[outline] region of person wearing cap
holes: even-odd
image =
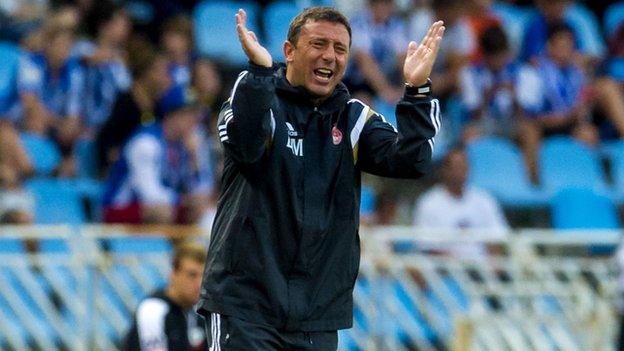
[[[189,201],[198,180],[193,154],[187,145],[186,140],[190,139],[198,123],[199,115],[196,97],[190,90],[177,86],[164,93],[156,107],[156,121],[149,125],[139,128],[130,138],[123,148],[120,157],[113,166],[107,181],[103,202],[104,212],[104,221],[110,223],[176,223],[182,220],[182,211],[186,203],[197,203],[197,201]]]

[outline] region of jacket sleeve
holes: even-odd
[[[416,97],[405,95],[396,108],[398,131],[379,114],[373,111],[365,105],[360,113],[358,120],[352,132],[352,142],[356,164],[362,171],[381,176],[400,178],[416,178],[421,176],[429,170],[435,140],[434,138],[440,127],[439,104],[438,100],[427,97]],[[358,124],[363,126],[358,128]],[[356,133],[360,133],[359,138]]]
[[[227,155],[231,156],[238,163],[254,163],[263,155],[270,141],[275,124],[270,107],[275,95],[275,69],[262,67],[250,64],[250,68],[240,74],[234,85],[230,97],[222,106],[218,119],[218,129],[219,137]]]

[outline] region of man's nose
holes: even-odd
[[[334,61],[335,59],[335,52],[334,48],[330,45],[323,51],[322,58],[323,60],[328,61]]]

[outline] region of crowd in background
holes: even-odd
[[[96,177],[104,183],[102,214],[95,220],[136,223],[210,223],[219,187],[221,151],[216,134],[216,115],[230,88],[239,68],[197,53],[191,14],[198,1],[148,1],[153,12],[148,22],[123,1],[105,0],[0,0],[0,40],[21,46],[22,51],[11,100],[0,101],[0,215],[5,223],[27,223],[32,220],[33,199],[23,190],[23,182],[39,175],[23,143],[23,136],[41,138],[54,144],[62,158],[52,171],[54,177],[78,177],[81,173],[76,158],[76,148],[84,139],[93,143],[97,162]],[[413,224],[446,227],[479,227],[504,228],[508,226],[495,200],[483,192],[465,188],[468,166],[461,146],[484,136],[499,136],[512,140],[522,149],[530,179],[537,184],[538,149],[544,136],[567,134],[593,147],[605,140],[624,138],[624,21],[617,28],[602,28],[602,9],[598,4],[582,3],[588,11],[570,12],[577,3],[567,0],[538,0],[534,3],[484,0],[370,0],[360,1],[337,0],[333,3],[350,17],[353,33],[350,64],[344,80],[353,96],[371,105],[393,122],[393,106],[401,98],[404,89],[400,71],[408,42],[422,37],[433,20],[442,19],[447,29],[431,80],[442,110],[444,134],[436,141],[436,158],[442,162],[442,184],[417,200],[414,193],[409,208],[414,208]],[[396,224],[401,210],[394,193],[373,179],[365,178],[361,220],[366,224]],[[507,25],[495,8],[532,10],[520,33]],[[457,217],[444,216],[439,223],[422,223],[423,214],[437,208],[456,208]]]

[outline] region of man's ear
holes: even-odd
[[[289,63],[293,61],[294,57],[295,46],[287,40],[284,43],[283,48],[284,56],[286,60],[286,63]]]

